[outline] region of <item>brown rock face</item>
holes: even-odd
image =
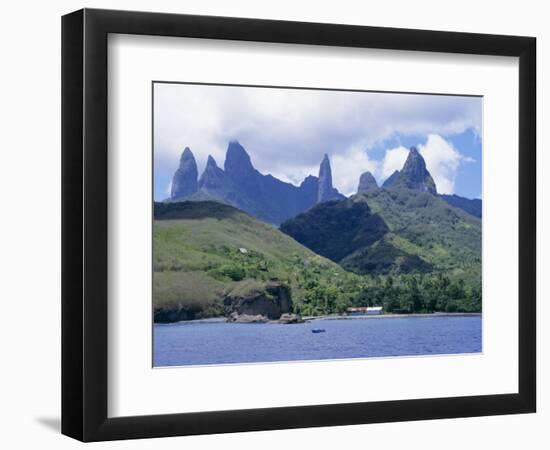
[[[227,319],[227,322],[242,323],[263,323],[268,322],[269,319],[265,316],[261,315],[257,315],[239,314],[237,312],[233,312]]]
[[[235,313],[238,315],[255,316],[262,316],[272,320],[276,320],[280,318],[283,313],[287,313],[291,311],[292,305],[290,290],[286,285],[276,282],[269,282],[262,290],[258,290],[242,295],[235,295],[229,294],[224,301],[226,311],[226,315],[230,316]]]
[[[293,324],[304,323],[304,321],[301,316],[302,315],[298,314],[284,313],[286,314],[282,314],[278,322],[282,324]]]

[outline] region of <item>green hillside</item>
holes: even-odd
[[[279,229],[315,252],[339,263],[343,258],[360,248],[369,247],[388,233],[388,227],[380,215],[372,212],[366,201],[361,196],[341,201],[332,201],[321,203],[309,210],[282,224]]]
[[[338,263],[347,270],[362,274],[391,274],[441,272],[479,284],[481,264],[481,221],[459,209],[452,207],[439,197],[426,192],[404,189],[378,189],[359,194],[341,202],[330,202],[319,204],[310,210],[282,224],[281,230],[314,251]]]
[[[329,260],[317,255],[271,225],[266,224],[231,206],[211,201],[200,202],[156,203],[153,232],[154,306],[156,315],[177,311],[187,313],[176,315],[179,319],[208,317],[223,315],[228,298],[245,296],[264,291],[269,284],[275,282],[288,286],[291,290],[295,311],[309,313],[329,312],[338,301],[343,309],[360,284],[359,277],[344,271],[341,267]],[[312,297],[312,289],[318,294],[326,287],[331,289],[332,297],[328,300],[326,309],[303,309],[302,304]]]
[[[394,208],[384,204],[387,193],[373,194],[372,209],[367,206],[367,196],[356,196],[351,201],[328,202],[310,210],[328,214],[315,227],[328,224],[331,231],[345,236],[340,245],[350,254],[343,259],[361,256],[353,247],[356,242],[368,250],[370,259],[395,258],[402,268],[409,263],[415,270],[391,271],[381,275],[376,272],[364,274],[353,273],[332,261],[315,253],[271,225],[266,224],[231,206],[211,201],[170,203],[155,203],[155,217],[153,229],[153,295],[155,322],[164,322],[225,316],[248,299],[258,299],[272,306],[282,298],[290,301],[292,312],[310,315],[341,313],[349,306],[382,305],[386,312],[479,311],[481,307],[479,264],[464,266],[444,258],[435,243],[429,251],[419,247],[418,240],[407,239],[402,224],[391,220]],[[318,243],[327,242],[329,251],[339,253],[338,240],[331,242],[330,233],[321,233],[315,238]],[[433,269],[431,265],[446,261],[448,270]],[[454,216],[454,211],[436,213],[439,204],[430,214]],[[428,264],[430,270],[416,270],[423,265]],[[459,219],[454,227],[466,225]],[[474,230],[477,224],[468,222]],[[405,215],[407,207],[400,207]],[[413,215],[415,222],[421,218]],[[348,206],[352,213],[348,218]]]
[[[433,271],[446,273],[453,278],[462,278],[470,284],[481,285],[481,250],[482,238],[481,219],[475,217],[458,208],[453,207],[439,197],[427,193],[410,190],[391,190],[379,189],[361,195],[374,213],[379,214],[388,226],[390,232],[384,236],[383,242],[387,243],[393,247],[408,254],[417,256],[432,266]]]

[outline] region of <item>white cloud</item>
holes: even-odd
[[[426,143],[418,146],[418,150],[425,159],[427,167],[431,174],[436,184],[438,193],[445,194],[453,194],[455,185],[456,173],[461,161],[465,159],[452,144],[439,135],[433,134],[429,134]]]
[[[461,163],[471,163],[476,161],[473,158],[462,155],[450,142],[437,134],[429,134],[424,144],[420,143],[416,146],[426,162],[426,166],[436,184],[438,193],[445,194],[451,194],[455,193],[455,183],[458,169]],[[408,156],[409,150],[403,146],[399,146],[395,148],[387,149],[384,157],[380,164],[378,173],[381,181],[385,181],[395,170],[401,170]]]
[[[382,184],[395,170],[401,170],[405,162],[409,152],[409,150],[402,146],[386,150],[385,156],[382,161],[379,173],[380,174],[379,178]]]
[[[200,174],[210,153],[222,168],[228,141],[236,138],[247,149],[257,170],[297,184],[308,174],[317,175],[319,164],[325,152],[331,157],[334,185],[343,192],[350,193],[356,189],[360,173],[369,170],[380,178],[396,163],[389,159],[383,166],[369,159],[366,150],[395,135],[417,136],[420,141],[430,134],[445,136],[464,132],[467,128],[479,132],[481,128],[481,99],[472,97],[283,89],[173,84],[155,84],[154,153],[156,174],[171,177],[176,169],[182,149],[189,145],[195,155]],[[399,160],[400,152],[389,155]]]
[[[363,172],[369,171],[373,174],[377,172],[378,164],[376,161],[370,160],[366,151],[360,146],[355,145],[349,148],[343,152],[334,154],[331,158],[331,167],[333,176],[334,184],[344,195],[356,194],[360,176]]]
[[[293,168],[282,168],[281,171],[273,170],[261,173],[267,174],[268,173],[281,180],[295,185],[300,185],[305,178],[310,175],[317,176],[321,159],[320,159],[317,165],[305,166],[297,166]]]

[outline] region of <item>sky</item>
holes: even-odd
[[[416,146],[422,155],[440,193],[460,195],[469,198],[481,198],[482,132],[482,98],[463,96],[320,90],[154,83],[154,196],[156,201],[169,197],[171,179],[178,165],[180,155],[185,147],[190,147],[196,158],[200,177],[210,154],[222,169],[228,142],[238,140],[250,155],[254,167],[263,173],[297,185],[308,175],[317,175],[320,162],[326,152],[330,157],[334,186],[345,195],[355,194],[361,172],[370,171],[380,184],[396,169],[401,169],[411,146]]]

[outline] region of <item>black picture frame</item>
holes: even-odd
[[[342,425],[536,412],[536,38],[525,37],[264,20],[250,19],[84,9],[62,17],[62,433],[83,441],[92,441]],[[518,393],[461,397],[290,407],[109,418],[107,414],[108,385],[107,368],[107,270],[108,262],[107,193],[107,37],[109,33],[183,37],[419,51],[511,56],[519,57],[519,293],[519,380]]]

